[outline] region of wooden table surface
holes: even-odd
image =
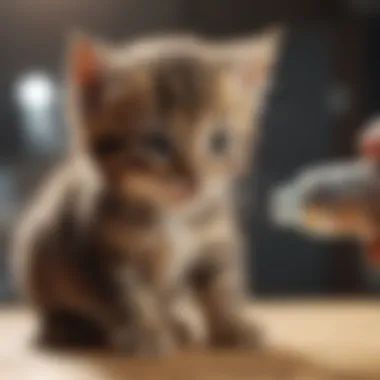
[[[225,380],[230,379],[247,380],[251,379],[322,380],[339,379],[380,380],[380,302],[350,302],[346,301],[314,302],[300,302],[272,302],[258,303],[253,309],[256,319],[266,330],[268,338],[268,347],[262,352],[253,353],[228,351],[220,352],[185,352],[158,360],[135,360],[106,353],[88,353],[56,354],[38,351],[29,344],[34,327],[34,321],[29,311],[19,308],[0,309],[0,380],[125,380],[146,379]]]

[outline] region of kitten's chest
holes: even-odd
[[[201,243],[197,234],[183,219],[175,216],[170,216],[165,221],[164,230],[168,240],[171,252],[171,257],[168,266],[168,278],[169,282],[175,282],[183,276],[186,270],[196,259],[197,253],[199,250]]]
[[[172,216],[165,221],[165,231],[171,250],[169,264],[167,269],[168,279],[175,282],[182,279],[195,265],[204,259],[204,252],[207,251],[207,247],[234,239],[236,232],[233,220],[229,214],[222,212],[214,212],[216,213],[199,224],[176,216]]]

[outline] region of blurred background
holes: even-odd
[[[122,40],[148,34],[182,31],[192,31],[208,37],[223,38],[255,33],[273,22],[283,22],[289,30],[276,70],[275,85],[268,97],[268,105],[262,121],[262,143],[253,160],[251,175],[245,182],[250,207],[242,215],[249,245],[252,290],[258,297],[369,296],[380,291],[376,272],[368,267],[360,248],[352,243],[323,243],[312,241],[294,233],[274,229],[268,222],[265,209],[268,190],[275,184],[292,176],[299,168],[312,163],[355,154],[354,139],[360,126],[380,109],[380,52],[380,2],[375,0],[104,0],[1,0],[0,5],[0,199],[0,301],[6,302],[14,297],[7,265],[10,231],[19,211],[47,173],[64,155],[67,137],[62,115],[62,70],[68,33],[75,27],[114,40]]]

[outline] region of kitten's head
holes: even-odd
[[[104,178],[107,185],[119,194],[142,197],[168,210],[179,210],[201,202],[208,202],[225,191],[246,164],[254,130],[253,118],[260,107],[261,90],[268,80],[269,70],[274,60],[277,40],[270,34],[253,40],[227,44],[213,44],[190,37],[171,37],[140,41],[125,47],[111,47],[80,36],[74,40],[69,60],[69,76],[72,112],[75,116],[76,126],[80,134],[81,148],[90,154]]]

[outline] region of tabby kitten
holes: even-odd
[[[257,330],[247,312],[250,306],[244,283],[241,239],[235,217],[232,186],[244,170],[255,130],[251,121],[260,109],[263,85],[268,82],[270,69],[275,58],[277,35],[266,34],[253,40],[227,44],[215,44],[191,37],[168,37],[139,41],[123,47],[111,47],[83,36],[74,38],[68,61],[69,110],[72,141],[67,159],[45,185],[20,225],[16,241],[16,274],[41,320],[41,342],[54,345],[102,342],[138,355],[159,354],[184,344],[228,344],[238,346],[256,346]]]

